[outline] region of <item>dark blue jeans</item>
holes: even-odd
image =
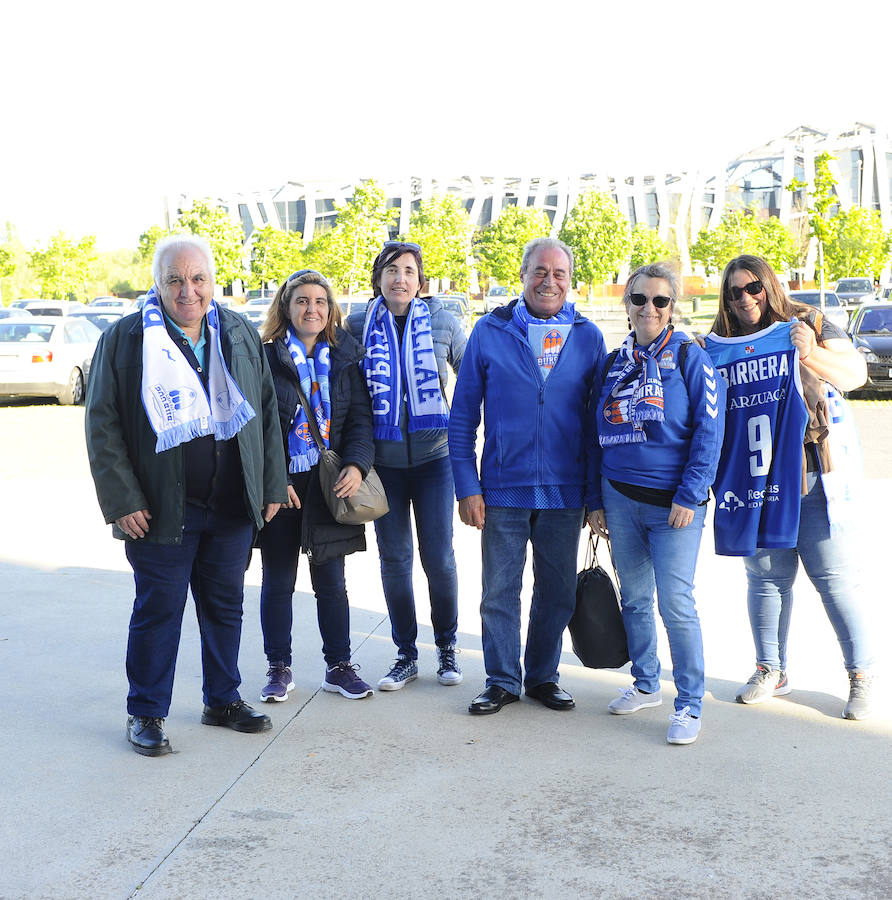
[[[302,513],[300,509],[283,508],[261,531],[259,543],[263,569],[260,609],[265,654],[270,662],[282,661],[290,666],[292,661],[291,642],[293,614],[292,599],[295,586],[301,542]],[[349,661],[351,656],[349,610],[344,571],[344,557],[338,557],[320,565],[310,565],[311,582],[316,599],[317,616],[325,661],[330,667],[342,661]]]
[[[204,703],[218,708],[239,699],[240,674],[237,667],[242,618],[244,573],[254,529],[248,518],[233,518],[187,503],[185,508],[183,537],[181,544],[158,544],[139,540],[126,542],[125,552],[134,572],[136,597],[130,623],[126,665],[130,685],[127,704],[128,714],[151,717],[168,716],[187,591],[191,585],[201,637]]]
[[[487,506],[482,538],[483,588],[481,607],[483,652],[488,685],[497,685],[515,694],[520,694],[522,682],[528,688],[559,680],[558,667],[562,646],[562,636],[575,609],[578,544],[583,520],[583,509],[533,509]],[[528,543],[532,544],[534,581],[524,661],[525,676],[522,680],[520,663],[521,589]]]
[[[414,549],[410,517],[410,505],[413,509],[421,564],[428,580],[432,625],[437,646],[444,647],[455,642],[457,627],[457,576],[452,542],[454,505],[454,484],[449,457],[444,457],[419,466],[407,468],[376,467],[385,489],[390,511],[375,521],[383,588],[391,622],[392,636],[400,655],[417,660],[417,624],[412,579]]]

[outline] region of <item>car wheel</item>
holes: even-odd
[[[80,369],[74,368],[70,376],[68,384],[66,388],[58,397],[58,402],[62,405],[76,405],[82,402],[85,393],[83,375]]]

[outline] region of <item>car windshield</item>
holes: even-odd
[[[859,292],[868,293],[872,292],[872,287],[871,282],[867,279],[842,279],[837,286],[837,292]]]
[[[892,306],[888,309],[872,309],[866,310],[861,318],[857,328],[857,333],[892,333]]]
[[[464,306],[460,300],[454,300],[446,299],[442,301],[443,308],[459,318],[464,315]]]
[[[26,322],[1,322],[0,327],[0,343],[11,343],[30,342],[34,343],[49,342],[55,326],[47,324],[30,324]]]
[[[489,296],[508,296],[508,287],[495,286],[489,290]]]
[[[791,295],[792,299],[816,307],[820,307],[820,292],[798,292]],[[840,301],[837,295],[831,292],[825,292],[825,306],[841,306]]]

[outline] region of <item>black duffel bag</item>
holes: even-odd
[[[576,608],[569,624],[573,650],[583,665],[589,668],[620,668],[630,660],[627,641],[619,603],[619,596],[611,576],[597,563],[597,542],[590,531],[585,566],[577,575]]]

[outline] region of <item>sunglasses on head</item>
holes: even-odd
[[[744,292],[752,296],[754,296],[763,290],[763,283],[759,280],[755,280],[741,287],[733,286],[729,289],[732,301],[739,302]]]
[[[670,297],[662,295],[656,295],[651,300],[655,308],[661,309],[669,306],[672,301]],[[630,293],[629,298],[630,302],[635,306],[642,307],[646,304],[649,298],[645,295],[641,293]]]
[[[416,243],[404,241],[393,240],[389,240],[384,242],[382,249],[390,249],[396,247],[401,247],[421,253],[421,247]]]

